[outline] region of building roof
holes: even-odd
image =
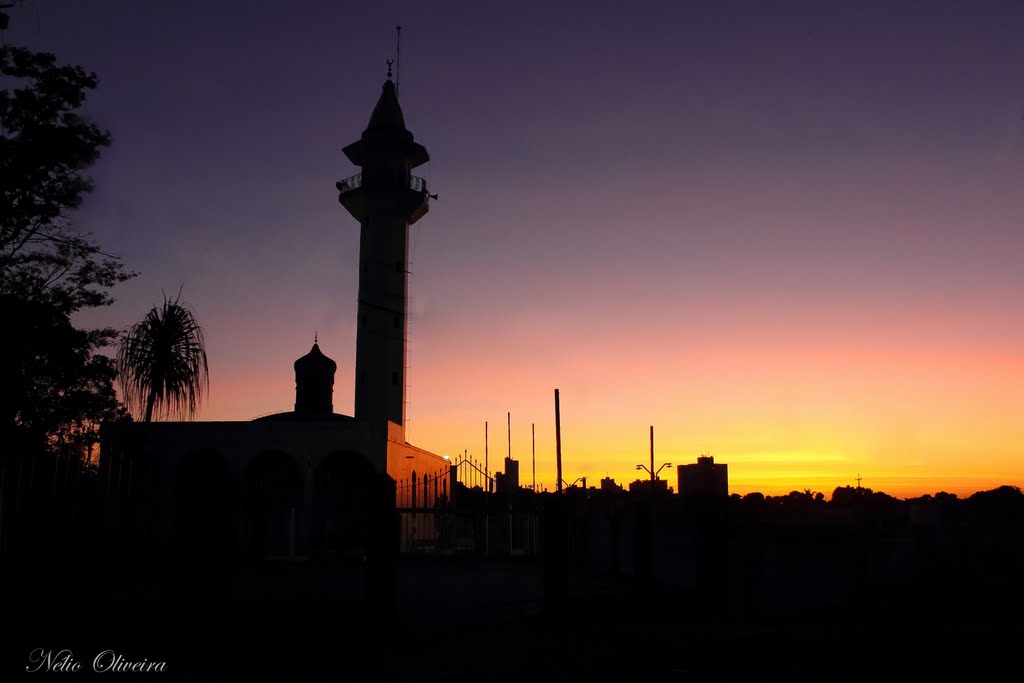
[[[425,148],[414,141],[414,135],[405,127],[404,116],[397,95],[395,84],[389,79],[384,82],[381,94],[373,110],[367,127],[360,139],[346,146],[343,151],[353,164],[364,168],[368,160],[376,156],[396,154],[407,162],[411,169],[429,161],[429,156]]]

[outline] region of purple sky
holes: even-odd
[[[590,476],[626,476],[654,421],[669,456],[688,461],[705,448],[739,463],[782,451],[856,470],[911,477],[888,469],[892,442],[910,441],[923,468],[939,443],[955,445],[934,461],[935,476],[960,477],[952,464],[978,447],[1019,449],[1024,371],[1024,190],[1024,5],[1019,2],[634,2],[440,3],[72,2],[39,0],[13,9],[6,42],[52,51],[99,74],[101,83],[87,109],[115,138],[93,174],[97,186],[76,221],[142,275],[117,289],[118,304],[86,320],[125,327],[180,284],[207,329],[213,387],[204,419],[244,419],[292,406],[291,364],[319,331],[322,349],[339,362],[335,409],[351,413],[358,228],[337,202],[334,182],[355,172],[340,150],[360,135],[379,94],[397,23],[403,25],[400,97],[408,125],[433,158],[421,171],[440,198],[413,231],[411,440],[439,452],[482,451],[483,421],[503,427],[506,409],[521,428],[515,449],[529,448],[529,421],[549,446],[551,389],[560,385]],[[889,397],[900,411],[921,392],[932,395],[956,394],[956,405],[921,408],[928,416],[878,414],[871,397]],[[880,384],[862,392],[841,379],[874,367]],[[1020,481],[1007,450],[985,472]],[[933,388],[921,382],[954,365],[963,371]],[[888,423],[903,419],[922,426],[913,435]],[[820,352],[832,360],[806,365],[799,360]],[[901,377],[904,357],[923,359]],[[779,400],[799,410],[775,412]]]

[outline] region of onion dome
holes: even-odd
[[[334,377],[337,367],[336,362],[323,354],[316,341],[309,353],[296,360],[294,364],[296,383],[296,393],[295,414],[320,414],[329,415],[333,413],[333,391]]]

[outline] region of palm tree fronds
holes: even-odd
[[[169,300],[165,295],[162,307],[153,307],[144,318],[126,331],[119,348],[116,361],[123,399],[130,412],[139,419],[149,422],[156,416],[194,417],[208,389],[209,378],[203,331],[190,307],[180,301],[180,291],[178,297]]]

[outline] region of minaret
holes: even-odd
[[[337,183],[340,202],[360,224],[360,253],[354,417],[373,422],[387,419],[403,426],[405,422],[405,371],[407,320],[407,288],[409,229],[428,209],[427,187],[423,179],[411,175],[411,170],[430,160],[426,149],[414,141],[413,136],[406,128],[389,67],[388,78],[368,124],[360,139],[342,149],[351,162],[361,168],[361,173]]]

